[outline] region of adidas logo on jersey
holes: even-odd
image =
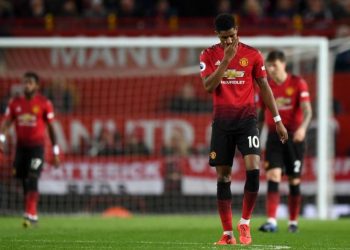
[[[219,59],[215,64],[215,66],[221,65],[219,64],[221,63]]]

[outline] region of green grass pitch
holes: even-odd
[[[219,239],[221,232],[219,218],[213,215],[174,215],[162,216],[135,216],[127,219],[115,218],[104,218],[97,216],[41,216],[39,227],[24,229],[21,225],[21,217],[0,217],[0,249],[46,249],[50,250],[57,249],[185,249],[330,249],[334,250],[341,249],[350,249],[350,219],[327,221],[310,220],[302,219],[300,223],[300,233],[292,234],[287,232],[286,221],[280,221],[278,233],[270,234],[258,232],[257,227],[263,222],[262,218],[253,219],[251,223],[252,230],[253,244],[249,246],[213,246],[213,242]]]

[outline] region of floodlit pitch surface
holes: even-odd
[[[253,219],[251,226],[252,230],[253,244],[248,247],[239,245],[233,246],[213,246],[213,242],[219,239],[221,230],[218,217],[211,215],[205,216],[201,215],[195,216],[171,215],[169,216],[135,216],[127,219],[113,218],[104,218],[97,216],[41,216],[39,227],[26,229],[21,227],[21,218],[11,217],[0,217],[0,249],[130,249],[232,249],[323,249],[350,249],[350,219],[343,219],[331,221],[308,220],[302,219],[300,223],[300,233],[292,234],[287,232],[286,221],[280,221],[279,233],[262,233],[257,230],[258,226],[263,222],[263,218]],[[236,230],[235,235],[238,240]]]

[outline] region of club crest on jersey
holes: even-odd
[[[289,86],[286,90],[286,94],[289,96],[291,96],[294,92],[294,88],[290,87]]]
[[[34,107],[33,105],[32,111],[34,114],[38,114],[40,110],[40,107],[36,105]]]
[[[211,152],[210,153],[210,159],[214,160],[216,157],[216,153],[217,152],[213,151]]]
[[[204,71],[206,68],[206,64],[204,62],[200,62],[200,71]]]
[[[238,77],[243,77],[245,73],[244,71],[238,71],[234,69],[228,69],[230,70],[226,70],[223,76],[224,77],[226,77],[228,79],[234,79]]]
[[[243,67],[244,67],[248,66],[248,62],[249,63],[247,58],[242,58],[239,60],[239,64]]]

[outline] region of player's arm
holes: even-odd
[[[258,127],[259,131],[261,132],[263,128],[265,119],[265,106],[259,93],[257,96],[258,99],[256,103],[257,107],[257,111]]]
[[[0,150],[2,153],[4,149],[4,145],[6,140],[6,136],[9,129],[15,119],[15,118],[12,111],[12,100],[11,100],[8,105],[5,112],[5,116],[0,126]]]
[[[261,132],[264,124],[265,117],[265,113],[263,108],[262,107],[258,107],[257,110],[258,126],[259,131]]]
[[[220,64],[214,72],[208,76],[203,78],[202,79],[204,87],[207,92],[212,93],[220,83],[223,76],[230,62],[235,55],[236,53],[239,40],[237,39],[235,42],[225,46],[224,52],[224,56]]]
[[[298,142],[302,142],[305,138],[306,132],[309,125],[311,121],[312,117],[312,109],[310,101],[303,101],[305,102],[301,102],[301,107],[303,114],[303,122],[295,132],[293,136],[293,141]]]
[[[54,117],[55,117],[52,103],[49,101],[47,101],[46,104],[46,111],[44,117],[44,118],[46,122],[50,140],[51,140],[53,153],[54,158],[54,166],[57,167],[58,167],[60,162],[59,157],[60,153],[60,149],[57,143],[57,138],[53,124]]]
[[[225,59],[223,59],[218,67],[213,73],[206,77],[201,80],[203,80],[203,84],[205,89],[208,93],[212,93],[220,83],[223,76],[229,64],[229,60]]]
[[[52,123],[47,123],[47,127],[48,129],[49,135],[52,145],[57,145],[57,137]]]
[[[6,140],[6,136],[7,132],[10,127],[12,123],[12,120],[10,119],[6,119],[1,123],[0,130],[0,152],[3,152],[4,148],[4,145]]]
[[[49,135],[51,142],[53,146],[52,151],[53,149],[54,161],[54,166],[57,167],[59,166],[60,161],[59,159],[60,151],[59,147],[57,143],[57,137],[52,123],[50,122],[48,122],[47,125]]]
[[[288,134],[286,129],[283,124],[279,115],[276,103],[271,89],[267,81],[266,77],[261,77],[263,78],[257,78],[256,81],[260,89],[260,93],[263,101],[267,108],[269,109],[273,116],[276,124],[276,130],[283,144],[288,138]]]

